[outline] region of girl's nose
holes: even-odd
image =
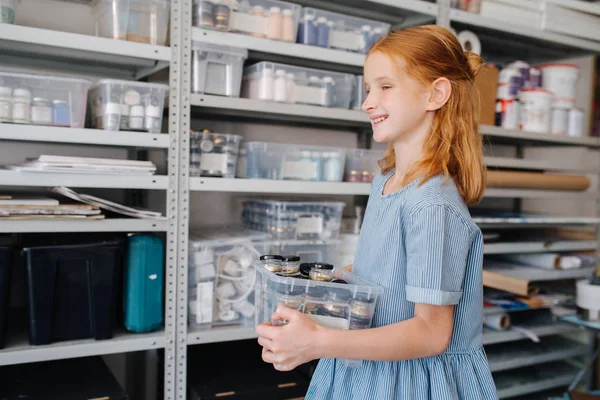
[[[365,112],[369,112],[369,111],[374,109],[375,107],[372,100],[370,96],[367,96],[367,97],[365,100],[362,105],[362,110]]]

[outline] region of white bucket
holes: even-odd
[[[547,90],[539,89],[529,89],[520,91],[519,98],[521,104],[520,117],[520,129],[526,131],[533,132],[548,133],[551,129],[552,106],[553,94]]]
[[[584,114],[583,110],[577,109],[572,109],[568,111],[568,125],[567,132],[568,136],[580,137],[583,136],[584,126]]]
[[[552,111],[551,133],[557,135],[563,135],[567,134],[568,123],[569,119],[569,110],[565,109],[558,108],[554,108]]]
[[[554,93],[554,97],[553,108],[564,108],[569,109],[574,107],[576,98],[576,83],[579,76],[579,67],[572,64],[546,64],[538,67],[542,72],[542,84],[543,88]]]

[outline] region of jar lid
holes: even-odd
[[[154,106],[150,105],[148,106],[146,106],[145,113],[146,111],[146,116],[160,118],[162,113],[161,114],[161,110],[158,106]]]
[[[34,97],[33,100],[33,102],[48,102],[48,99],[41,97]]]
[[[318,23],[325,23],[327,22],[327,18],[322,16],[320,17],[318,17],[317,20]]]
[[[25,97],[30,98],[31,94],[30,90],[19,88],[13,91],[13,96],[18,97]]]
[[[362,27],[361,25],[361,29],[364,33],[365,32],[371,31],[372,27],[369,25],[363,25]]]
[[[278,260],[283,261],[284,259],[285,258],[279,255],[261,255],[260,258],[261,261],[268,260]]]
[[[314,263],[312,268],[316,269],[327,270],[333,270],[334,268],[334,266],[332,264],[319,262],[318,263]]]
[[[121,105],[117,103],[106,103],[104,107],[104,113],[107,114],[120,114],[121,109]]]
[[[349,300],[351,296],[351,294],[349,290],[342,288],[328,288],[327,291],[327,296],[328,296],[330,300],[345,302]]]
[[[66,105],[68,104],[67,101],[62,101],[64,100],[55,99],[57,100],[53,100],[53,104],[56,105]]]
[[[140,103],[141,97],[139,93],[137,91],[133,90],[128,90],[124,95],[124,100],[125,104],[133,106],[134,105],[136,105]]]
[[[9,87],[0,87],[0,95],[10,96],[12,92],[12,89]]]
[[[317,76],[310,76],[309,79],[309,81],[315,82],[319,82],[321,79]]]
[[[315,16],[314,14],[307,14],[303,17],[305,21],[310,20],[314,20]],[[287,15],[286,12],[287,11],[289,11],[291,16],[291,10],[286,9],[283,13]]]
[[[313,268],[314,264],[315,263],[301,263],[300,266],[300,273],[303,275],[307,276],[310,274],[310,270]]]
[[[286,71],[282,69],[279,69],[275,71],[275,75],[278,76],[284,76],[286,75]]]
[[[334,279],[330,281],[333,283],[344,284],[346,284],[348,283],[344,280],[340,279]]]
[[[373,29],[373,32],[377,34],[383,34],[384,32],[384,28],[381,27],[377,27]]]
[[[271,7],[270,10],[271,13],[280,13],[281,11],[282,10],[278,7]]]
[[[284,10],[283,11],[283,15],[286,16],[292,16],[292,10],[290,9],[286,9]]]
[[[283,261],[291,262],[295,262],[300,261],[300,257],[295,255],[290,255],[286,256],[283,256]]]
[[[253,12],[263,12],[264,10],[262,6],[258,5],[252,8]]]
[[[203,139],[200,144],[200,147],[201,151],[206,152],[210,152],[213,150],[214,146],[213,141],[209,139]]]
[[[292,73],[287,73],[286,76],[288,79],[294,79],[295,75]]]
[[[332,77],[330,76],[325,76],[322,80],[323,82],[328,83],[332,83],[334,81]]]
[[[144,106],[140,105],[135,105],[131,107],[130,114],[131,117],[142,117],[145,115],[145,111]]]

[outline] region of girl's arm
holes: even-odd
[[[433,356],[442,353],[447,348],[452,334],[454,306],[439,306],[424,304],[415,304],[415,317],[398,323],[373,329],[355,330],[335,330],[322,327],[300,312],[282,307],[278,309],[273,318],[289,320],[288,324],[282,327],[263,325],[257,327],[259,342],[263,347],[263,360],[273,364],[277,370],[290,370],[299,365],[318,358],[351,358],[384,361],[393,361]]]

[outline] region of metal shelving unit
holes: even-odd
[[[500,254],[523,253],[536,253],[562,251],[574,251],[597,250],[597,241],[574,241],[550,241],[546,242],[542,241],[536,242],[514,242],[496,243],[484,244],[484,254]]]
[[[576,367],[570,364],[563,362],[553,362],[545,365],[541,365],[533,367],[527,367],[510,371],[504,371],[494,374],[494,378],[496,382],[499,399],[504,399],[512,397],[534,393],[550,389],[566,386],[573,380],[579,370]]]
[[[554,323],[550,324],[536,324],[538,325],[529,324],[525,327],[539,338],[548,336],[568,334],[576,333],[581,331],[581,329],[570,324],[566,323]],[[527,336],[522,332],[516,330],[500,331],[484,328],[483,333],[483,344],[487,346],[492,344],[505,343],[527,339]]]
[[[32,233],[36,232],[40,233],[59,232],[167,232],[170,222],[157,220],[147,220],[124,218],[111,218],[102,220],[64,220],[60,221],[50,220],[39,220],[31,219],[0,221],[0,233]]]

